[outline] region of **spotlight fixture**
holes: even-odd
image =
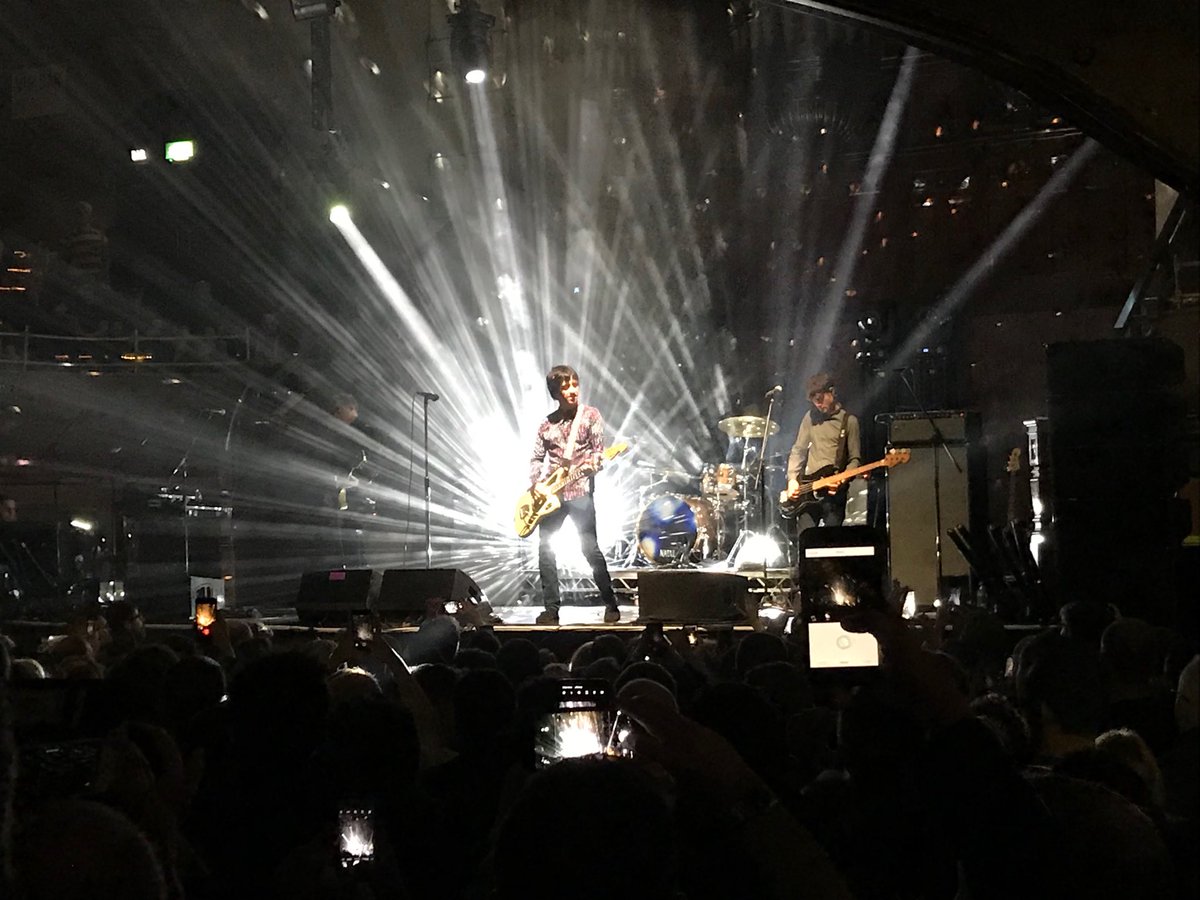
[[[332,16],[340,4],[340,0],[291,0],[293,16],[296,21],[304,21],[322,17],[327,18]]]
[[[495,16],[483,12],[475,0],[460,0],[457,11],[447,16],[451,31],[450,42],[452,59],[466,81],[471,84],[481,84],[486,80],[490,56],[490,32],[496,20]]]
[[[190,140],[180,140],[170,141],[165,144],[164,153],[164,158],[171,164],[186,162],[194,158],[196,154],[196,147],[195,142]]]

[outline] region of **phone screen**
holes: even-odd
[[[195,605],[195,628],[206,636],[210,633],[211,626],[215,620],[218,604],[216,599],[197,599]]]
[[[374,859],[374,816],[371,809],[341,809],[339,813],[339,829],[338,848],[340,865],[344,868],[349,868]]]
[[[537,725],[534,750],[537,765],[544,767],[565,759],[604,755],[611,738],[615,717],[611,689],[608,683],[601,679],[577,679],[560,681],[556,710],[541,718]]]
[[[811,621],[808,625],[808,641],[810,666],[814,668],[835,668],[878,667],[880,660],[878,643],[873,635],[846,631],[839,622],[821,623]]]
[[[631,739],[634,729],[634,722],[624,711],[618,711],[615,716],[604,751],[605,755],[630,758],[634,756]]]
[[[352,616],[351,625],[354,636],[355,646],[359,649],[366,649],[372,637],[372,627],[369,617]]]
[[[873,635],[848,631],[842,625],[843,618],[864,607],[877,606],[883,602],[882,588],[885,559],[881,540],[871,528],[847,527],[809,529],[801,535],[801,551],[798,580],[803,618],[807,627],[810,667],[814,669],[875,669],[880,663],[878,642]]]

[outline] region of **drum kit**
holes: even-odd
[[[684,567],[730,560],[743,539],[758,521],[764,496],[760,488],[760,468],[757,459],[751,465],[745,452],[740,464],[725,462],[704,465],[699,474],[657,468],[651,469],[657,479],[642,489],[636,533],[637,541],[626,561],[629,565],[639,562],[659,567]],[[736,416],[722,419],[717,427],[732,439],[761,440],[779,431],[778,423],[759,416]],[[782,465],[776,463],[762,466],[764,470],[781,469]],[[671,490],[685,482],[692,490]],[[699,493],[693,493],[698,483]]]

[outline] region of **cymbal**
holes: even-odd
[[[733,416],[721,420],[718,424],[719,429],[731,437],[748,438],[763,438],[767,423],[766,418],[758,416]],[[775,435],[779,430],[778,422],[770,421],[769,435]]]
[[[682,470],[660,466],[648,461],[640,461],[635,464],[636,468],[641,469],[655,477],[663,478],[694,479],[699,477],[699,473],[690,473]]]

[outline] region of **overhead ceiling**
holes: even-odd
[[[958,3],[951,0],[850,0],[831,4],[814,0],[780,0],[792,7],[835,14],[853,21],[881,27],[909,41],[971,64],[1064,111],[1073,122],[1117,151],[1131,158],[1177,189],[1195,195],[1200,184],[1200,80],[1196,49],[1200,42],[1200,6],[1187,0],[1158,0],[1136,4],[1088,2],[1084,0],[1013,0],[999,4]]]

